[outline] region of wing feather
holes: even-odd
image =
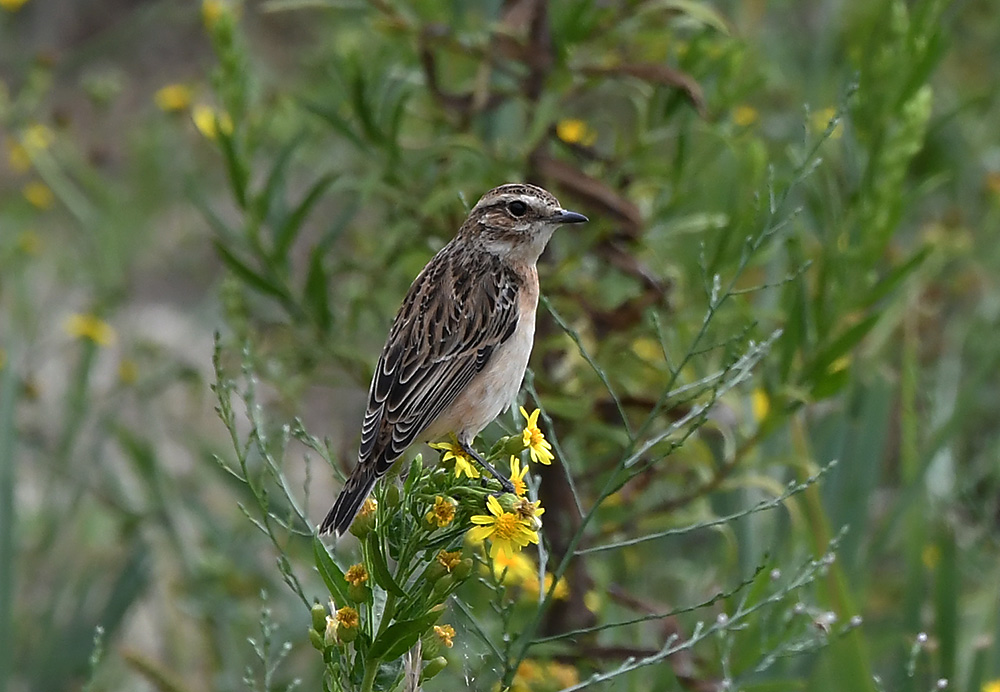
[[[458,396],[474,377],[486,367],[496,349],[515,332],[518,320],[517,292],[522,282],[519,276],[490,254],[469,257],[467,246],[461,253],[449,245],[436,256],[413,282],[395,319],[377,365],[370,389],[368,406],[363,423],[359,462],[374,458],[378,475],[385,473],[392,464]]]

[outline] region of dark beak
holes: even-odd
[[[587,217],[579,213],[566,210],[561,210],[555,214],[552,220],[557,223],[561,223],[565,224],[572,223],[581,223],[589,221]]]

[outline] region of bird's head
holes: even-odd
[[[553,232],[559,225],[589,221],[584,215],[563,209],[554,195],[543,189],[526,183],[512,183],[499,186],[488,192],[476,203],[459,233],[466,240],[480,244],[484,249],[502,256],[534,262],[544,249]]]

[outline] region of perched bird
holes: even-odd
[[[508,488],[510,484],[471,447],[475,436],[513,402],[522,381],[532,347],[539,290],[536,263],[555,229],[562,224],[587,222],[585,215],[563,209],[553,195],[534,185],[514,183],[492,189],[478,201],[452,241],[440,250],[413,281],[393,322],[370,385],[369,400],[362,426],[358,463],[320,527],[320,533],[344,534],[374,485],[413,442],[432,440],[453,432],[461,448]]]

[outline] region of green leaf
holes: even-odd
[[[188,191],[193,203],[198,209],[215,232],[223,239],[228,241],[232,241],[236,238],[236,234],[215,212],[205,200],[201,191],[195,189],[190,185]]]
[[[360,149],[367,149],[363,140],[356,132],[346,118],[344,118],[333,110],[317,103],[308,101],[304,101],[302,104],[304,108],[318,116],[328,123],[332,128]]]
[[[351,77],[349,85],[352,104],[366,137],[374,143],[379,144],[384,142],[385,137],[375,121],[372,106],[369,102],[367,93],[368,89],[360,65],[354,64],[353,69],[354,73]]]
[[[237,153],[233,137],[222,132],[217,124],[218,135],[217,140],[222,151],[234,196],[241,209],[247,209],[247,199],[248,175],[247,168]]]
[[[931,252],[931,246],[925,246],[912,255],[907,261],[894,268],[884,277],[875,284],[865,297],[864,306],[870,307],[895,290],[902,281],[923,264]]]
[[[867,317],[849,328],[818,353],[811,364],[805,370],[803,377],[803,382],[812,382],[818,385],[826,376],[827,370],[832,363],[855,347],[868,333],[880,317],[878,312]]]
[[[284,187],[285,175],[292,157],[292,155],[305,138],[305,134],[301,132],[288,141],[281,149],[269,173],[263,188],[254,201],[259,219],[267,219],[276,206],[275,202],[282,202],[281,193]]]
[[[437,605],[430,612],[417,618],[394,623],[379,635],[373,643],[369,651],[369,657],[383,660],[394,660],[404,655],[429,628],[439,619],[444,609],[442,605]]]
[[[389,570],[377,533],[373,531],[368,536],[366,541],[367,551],[373,578],[376,583],[388,592],[401,597],[405,597],[406,593],[394,580]]]
[[[326,547],[318,537],[314,537],[313,541],[315,564],[329,592],[335,603],[350,603],[348,596],[348,586],[343,573],[331,557]]]
[[[694,0],[658,0],[643,5],[639,14],[659,12],[680,13],[691,19],[708,27],[714,28],[722,34],[727,36],[731,33],[725,18],[708,4]]]
[[[315,204],[335,179],[335,174],[327,173],[315,182],[294,210],[285,219],[275,234],[275,242],[272,256],[276,259],[284,259],[289,249],[301,230],[305,219]]]
[[[934,609],[936,629],[935,633],[939,644],[938,655],[940,675],[950,680],[954,679],[957,662],[960,628],[959,603],[958,596],[963,590],[962,581],[959,574],[958,553],[956,545],[956,538],[948,525],[944,524],[938,531],[937,546],[940,556],[935,568]]]
[[[248,285],[263,293],[277,298],[283,302],[288,302],[288,295],[282,287],[251,268],[239,259],[221,242],[217,240],[212,241],[224,264]]]
[[[17,482],[15,449],[18,443],[18,428],[15,422],[15,410],[18,402],[19,384],[13,363],[0,367],[0,641],[13,642],[15,634],[12,614],[15,595],[15,566],[17,562],[17,553],[15,539],[18,522],[14,507],[14,500]],[[14,647],[5,645],[0,650],[0,681],[9,680]]]
[[[304,289],[303,299],[306,307],[323,333],[328,333],[332,325],[332,320],[327,291],[327,279],[322,260],[324,252],[318,247],[312,253]]]

